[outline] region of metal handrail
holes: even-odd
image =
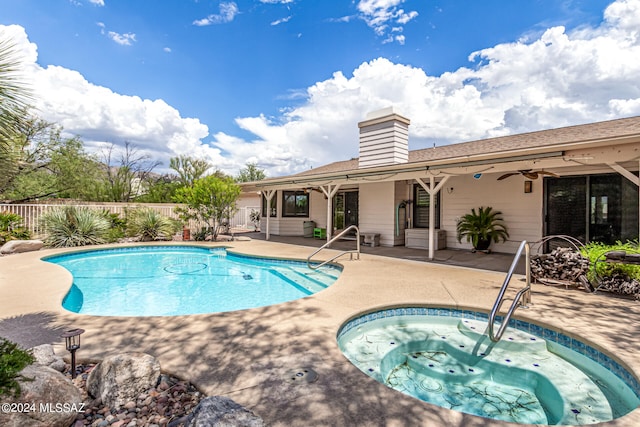
[[[491,341],[496,342],[500,340],[508,324],[513,313],[519,304],[526,308],[531,301],[530,266],[530,244],[525,240],[521,242],[506,276],[495,303],[490,314],[488,328]],[[496,316],[504,301],[504,294],[509,284],[514,271],[522,254],[523,249],[525,252],[525,258],[526,262],[525,273],[525,287],[518,292],[507,313],[504,317],[497,334],[494,334],[494,324]],[[522,298],[524,303],[519,303]]]
[[[313,253],[307,258],[307,264],[308,268],[315,270],[333,261],[343,255],[347,253],[351,253],[351,259],[353,259],[353,254],[356,253],[357,254],[357,258],[359,261],[360,251],[360,232],[357,226],[351,225],[340,233],[332,238]],[[322,250],[327,247],[336,240],[340,238],[351,230],[356,230],[356,238],[357,246],[355,252],[354,250],[344,251],[333,257],[325,261],[320,264],[315,266],[311,264],[311,258]]]

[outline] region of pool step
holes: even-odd
[[[327,285],[317,280],[311,276],[300,271],[287,267],[271,267],[269,271],[287,282],[301,291],[308,295],[315,293],[327,288]],[[307,270],[313,272],[312,270],[306,269]]]
[[[488,339],[487,322],[477,320],[465,319],[458,322],[458,329],[463,336],[470,338],[472,342],[480,344],[475,346],[477,350],[485,351],[489,351],[494,347],[498,347],[507,350],[517,350],[529,352],[538,350],[543,351],[547,350],[546,343],[543,339],[523,331],[509,327],[506,329],[502,338],[497,344],[492,342]],[[496,329],[500,324],[496,323]]]
[[[476,377],[482,377],[486,371],[475,364],[469,364],[463,362],[444,351],[434,350],[429,351],[423,351],[408,353],[406,364],[417,373],[433,378],[447,379],[448,381],[463,382],[471,381]]]

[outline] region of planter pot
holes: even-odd
[[[487,239],[478,239],[478,241],[475,247],[474,246],[474,250],[479,251],[487,251],[489,248],[491,244],[491,240]]]

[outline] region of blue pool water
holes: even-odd
[[[368,376],[396,390],[436,405],[474,415],[525,424],[564,425],[582,425],[608,421],[621,417],[640,405],[640,386],[633,376],[610,357],[575,339],[527,322],[512,320],[501,341],[493,344],[486,334],[487,314],[477,312],[432,308],[399,308],[370,313],[347,322],[338,333],[338,344],[347,358]]]
[[[221,312],[260,307],[289,301],[308,296],[327,288],[336,280],[341,271],[337,266],[324,266],[317,270],[308,269],[306,262],[245,256],[227,252],[226,248],[211,248],[176,246],[142,246],[89,251],[47,257],[43,260],[63,266],[73,274],[73,285],[63,301],[63,307],[73,312],[95,315],[112,316],[164,316]]]

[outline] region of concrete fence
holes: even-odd
[[[66,205],[83,206],[93,209],[118,214],[123,218],[127,210],[132,210],[138,208],[147,207],[155,210],[165,216],[179,220],[179,216],[174,210],[181,205],[173,204],[126,203],[106,203],[40,204],[0,204],[0,212],[8,212],[20,215],[23,219],[23,226],[29,230],[33,235],[38,235],[41,230],[41,218],[48,211],[55,208]],[[253,224],[250,219],[251,212],[260,210],[260,206],[244,206],[239,208],[233,217],[229,219],[229,225],[231,229],[244,229],[253,230]],[[202,224],[192,220],[186,225],[193,231],[199,230]]]

